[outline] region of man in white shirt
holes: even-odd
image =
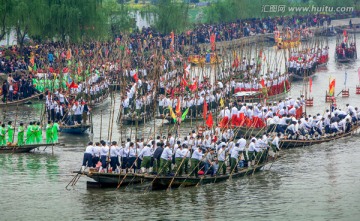
[[[191,172],[190,176],[196,175],[194,176],[197,177],[198,177],[199,166],[201,159],[202,161],[203,155],[204,155],[200,146],[197,146],[199,147],[195,150],[194,151],[191,157]]]
[[[153,146],[152,148],[151,144],[147,144],[141,151],[138,156],[140,158],[142,158],[141,167],[141,172],[144,173],[151,173],[152,171],[150,166],[151,160],[152,155],[154,151]]]
[[[160,157],[160,168],[159,175],[165,175],[170,172],[171,168],[172,153],[172,149],[167,145],[164,149]]]

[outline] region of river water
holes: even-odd
[[[73,177],[71,171],[80,169],[84,147],[89,140],[99,141],[101,132],[102,139],[108,139],[110,100],[96,109],[93,116],[94,122],[94,135],[86,134],[82,136],[60,135],[60,142],[65,143],[65,147],[54,147],[53,152],[51,148],[41,149],[29,154],[0,154],[0,189],[2,202],[0,204],[1,220],[143,220],[251,220],[359,220],[360,190],[359,191],[360,174],[356,172],[360,165],[359,135],[321,145],[284,151],[282,159],[275,163],[270,168],[252,176],[215,184],[169,191],[145,191],[147,184],[118,189],[86,189],[86,183],[89,179],[82,177],[74,188],[66,191],[65,187]],[[360,60],[348,65],[337,65],[334,60],[335,39],[329,40],[330,50],[330,61],[327,67],[319,71],[313,81],[314,107],[306,109],[309,114],[323,113],[325,109],[325,91],[328,87],[329,77],[336,78],[336,95],[344,86],[345,70],[348,74],[347,85],[350,89],[350,98],[337,98],[338,106],[345,108],[345,103],[350,103],[354,106],[360,106],[360,95],[355,95],[355,87],[358,82],[357,69],[360,65]],[[38,120],[43,107],[41,102],[19,108],[2,109],[0,119],[13,120],[17,114],[17,121]],[[153,133],[153,121],[137,129],[146,137],[149,132]],[[295,82],[291,91],[291,96],[298,97],[302,88],[302,82]],[[120,140],[120,127],[114,123],[112,140]],[[161,131],[165,134],[171,127],[166,126],[161,129],[161,120],[156,120],[157,134]],[[196,127],[194,123],[181,126],[183,134]],[[135,128],[123,129],[124,137],[134,136]],[[115,105],[119,105],[118,98]]]

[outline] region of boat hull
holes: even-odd
[[[169,187],[173,188],[186,187],[191,187],[199,185],[205,185],[207,184],[223,182],[230,179],[243,177],[260,171],[268,162],[266,163],[260,164],[252,168],[247,168],[243,169],[236,173],[224,175],[220,175],[212,177],[209,175],[204,177],[200,175],[198,178],[185,176],[167,177],[151,175],[144,175],[144,179],[151,182],[151,190],[164,190],[169,188]]]
[[[357,131],[357,130],[360,126],[355,126],[350,132],[341,134],[334,136],[321,139],[317,140],[290,140],[286,139],[280,140],[279,144],[280,148],[295,148],[299,147],[312,146],[312,145],[324,143],[347,137],[350,136]]]
[[[40,93],[42,94],[37,94],[27,98],[21,100],[17,100],[12,102],[2,103],[0,103],[0,108],[2,108],[8,106],[13,106],[22,105],[27,103],[31,101],[32,100],[39,100],[43,98],[44,94],[45,93]]]
[[[59,131],[63,133],[76,134],[82,134],[86,132],[91,126],[92,125],[79,125],[75,126],[60,126],[60,130]]]
[[[94,180],[98,185],[98,187],[115,187],[121,184],[121,186],[126,186],[130,184],[135,184],[143,182],[143,175],[139,174],[117,174],[107,173],[89,172],[85,172],[83,173],[79,171],[74,171],[74,173],[84,175]]]
[[[0,146],[0,154],[5,153],[27,153],[33,150],[34,149],[41,147],[54,146],[60,145],[57,143],[55,144],[35,144],[19,146]]]

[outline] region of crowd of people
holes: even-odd
[[[286,99],[271,107],[262,107],[267,116],[265,120],[267,126],[260,130],[256,136],[246,139],[241,134],[237,134],[236,128],[225,129],[220,127],[208,127],[203,131],[193,131],[183,138],[169,134],[163,137],[150,138],[146,141],[142,138],[132,142],[129,138],[119,144],[115,141],[111,142],[100,141],[95,143],[90,142],[86,148],[82,166],[82,172],[87,168],[96,168],[99,172],[118,173],[148,173],[173,176],[196,176],[206,174],[213,176],[224,174],[232,174],[238,172],[239,168],[250,167],[263,163],[270,157],[274,157],[281,148],[280,144],[282,139],[298,140],[321,139],[343,133],[349,133],[353,127],[357,127],[360,119],[360,109],[347,104],[345,112],[335,107],[331,110],[326,110],[325,114],[321,114],[297,117],[293,110],[288,108],[293,101],[293,106],[303,105],[303,100]],[[245,118],[251,118],[247,114],[252,112],[252,108],[245,108]],[[226,107],[223,113],[232,113]]]
[[[7,125],[0,122],[0,146],[11,146],[15,145],[20,146],[27,145],[40,144],[44,144],[43,137],[43,130],[42,126],[40,122],[32,121],[27,125],[22,122],[20,122],[18,127],[10,120]],[[53,122],[49,121],[45,128],[46,132],[46,144],[58,143],[58,137],[59,125],[57,121]]]
[[[322,65],[327,63],[329,58],[328,55],[328,47],[324,47],[323,49],[319,48],[318,49],[314,48],[300,52],[293,51],[290,56],[286,65],[287,67],[288,72],[299,76],[309,76],[313,73],[314,73],[318,65]]]
[[[2,95],[2,101],[5,103],[30,97],[39,92],[36,88],[32,83],[32,76],[30,75],[20,75],[16,73],[15,72],[14,76],[11,74],[8,75],[7,80],[4,81],[1,88],[0,95]]]
[[[193,131],[182,139],[174,137],[170,134],[166,137],[157,136],[155,140],[151,138],[147,141],[143,139],[137,139],[135,143],[128,139],[120,144],[115,141],[111,142],[100,141],[95,143],[89,142],[84,153],[82,172],[87,168],[96,168],[99,172],[128,173],[142,173],[164,175],[172,175],[181,176],[185,175],[198,177],[199,174],[208,174],[212,176],[237,173],[239,169],[255,166],[266,161],[268,157],[274,157],[276,152],[280,150],[279,141],[279,135],[275,135],[271,138],[266,134],[258,138],[253,137],[252,139],[248,140],[241,138],[237,140],[233,137],[221,137],[213,136],[210,129],[200,134]],[[227,169],[228,165],[231,168]]]

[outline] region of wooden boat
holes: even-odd
[[[124,173],[120,174],[116,173],[103,173],[95,172],[87,171],[89,172],[74,171],[73,173],[77,174],[84,175],[96,181],[96,183],[88,183],[88,187],[117,187],[120,183],[121,181],[121,186],[126,186],[130,184],[135,184],[140,183],[144,181],[143,176],[145,175],[139,174],[134,174],[128,173],[127,175]]]
[[[336,32],[335,28],[331,27],[330,28],[322,29],[324,30],[320,31],[319,35],[321,36],[330,37],[338,35],[337,34],[337,30]]]
[[[22,105],[27,103],[31,101],[31,100],[35,100],[35,99],[39,100],[43,98],[44,94],[45,93],[39,93],[41,94],[37,94],[30,96],[30,97],[19,100],[15,100],[11,102],[1,103],[0,104],[0,108],[6,107],[7,106],[13,106]]]
[[[277,46],[278,49],[283,49],[294,48],[298,47],[301,43],[300,39],[298,38],[292,38],[294,39],[286,40],[279,39],[276,46]]]
[[[335,28],[338,33],[342,33],[343,31],[347,31],[345,32],[353,34],[356,33],[360,33],[360,27],[355,25],[353,25],[357,27],[351,28],[348,26],[346,28],[340,27],[335,27]]]
[[[324,137],[326,138],[317,139],[311,140],[313,139],[307,140],[298,140],[282,139],[280,140],[279,144],[281,148],[291,148],[308,146],[312,146],[312,145],[324,143],[350,136],[351,135],[357,131],[360,127],[360,125],[356,125],[355,127],[354,125],[350,132],[346,133],[342,133],[334,136]]]
[[[316,72],[310,71],[309,74],[300,75],[296,74],[290,74],[291,81],[302,81],[305,79],[303,78],[311,77],[315,76]]]
[[[129,115],[121,117],[122,123],[125,125],[139,125],[144,123],[145,121],[145,123],[152,119],[152,116],[147,114],[148,115],[134,116],[129,116]]]
[[[356,59],[350,58],[339,58],[337,57],[339,56],[335,55],[335,60],[340,63],[349,63],[355,60]]]
[[[195,65],[201,64],[205,64],[209,65],[214,64],[220,64],[222,61],[221,56],[219,54],[213,53],[207,53],[210,54],[210,61],[207,62],[206,59],[206,55],[190,55],[188,58],[188,62]]]
[[[238,92],[233,95],[238,101],[243,102],[261,102],[263,101],[265,97],[263,92],[261,91],[241,91],[243,92]],[[290,90],[285,91],[281,93],[274,95],[269,96],[267,97],[267,101],[275,101],[282,98],[286,97]]]
[[[91,127],[91,124],[80,124],[76,125],[59,125],[60,129],[60,132],[64,133],[77,134],[82,134],[86,131]]]
[[[199,175],[198,179],[197,177],[179,176],[174,176],[176,177],[168,176],[144,175],[143,178],[146,181],[151,181],[151,190],[163,190],[168,189],[171,182],[171,188],[186,187],[190,187],[200,185],[223,182],[230,179],[234,178],[238,178],[258,172],[266,165],[266,164],[277,161],[274,159],[257,165],[251,168],[245,168],[241,169],[237,172],[230,175],[230,171],[227,175],[219,175],[211,177],[210,175]]]
[[[174,121],[172,117],[170,116],[157,116],[154,118],[161,120],[165,120],[168,122],[166,123],[174,124]],[[202,117],[194,117],[192,118],[189,116],[185,118],[182,122],[200,121],[204,120],[204,118]]]
[[[92,108],[96,108],[96,107],[101,105],[106,101],[109,96],[110,92],[110,89],[108,89],[104,92],[106,93],[100,97],[98,101],[91,101],[89,102],[89,106]]]
[[[60,144],[58,143],[54,143],[56,144],[33,144],[18,146],[19,145],[11,146],[0,146],[0,154],[3,153],[25,153],[29,152],[34,149],[37,148],[41,147],[45,147],[56,146]]]
[[[234,127],[233,130],[234,131],[237,133],[233,135],[235,136],[233,137],[240,138],[240,135],[245,137],[246,138],[250,138],[252,137],[261,135],[267,131],[267,128],[263,128],[245,127]]]

